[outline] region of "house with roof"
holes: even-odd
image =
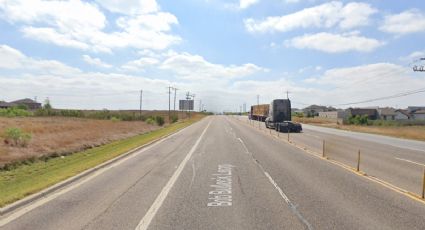
[[[10,108],[16,106],[16,104],[11,103],[3,101],[0,101],[0,109],[5,109]]]
[[[397,109],[399,110],[395,110],[395,120],[407,120],[411,119],[411,114],[407,111],[409,110]]]
[[[28,109],[33,110],[40,109],[41,107],[41,103],[39,103],[34,100],[27,98],[23,99],[10,102],[17,105],[25,105]]]
[[[415,111],[411,113],[411,117],[415,120],[425,120],[425,109],[418,109],[420,110],[415,110]]]
[[[379,118],[379,119],[384,120],[395,120],[396,114],[396,109],[390,107],[387,107],[383,108],[378,108],[377,110]]]
[[[320,112],[336,111],[336,109],[332,107],[329,107],[317,105],[311,105],[303,109],[304,116],[309,117],[311,117],[318,116]]]
[[[412,113],[418,110],[425,110],[425,106],[408,106],[407,111],[410,113]]]

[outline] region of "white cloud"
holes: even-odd
[[[28,57],[22,53],[20,51],[6,45],[0,45],[0,70],[2,69],[25,70],[33,73],[48,74],[59,74],[63,76],[70,76],[73,74],[80,73],[79,69],[71,67],[60,62],[53,60],[40,60]]]
[[[298,73],[302,73],[316,71],[320,71],[322,70],[322,66],[307,66],[305,67],[304,67],[298,70]]]
[[[301,1],[302,0],[285,0],[285,3],[297,3]]]
[[[132,15],[139,14],[153,13],[159,11],[159,6],[156,0],[102,0],[97,0],[95,1],[103,7],[112,12],[117,13]]]
[[[144,109],[165,109],[168,105],[168,97],[164,90],[166,86],[173,85],[180,89],[178,93],[178,99],[183,98],[186,91],[190,91],[196,94],[197,100],[201,99],[208,109],[216,111],[231,110],[239,110],[239,106],[246,102],[248,106],[257,102],[255,95],[260,94],[260,103],[267,103],[276,98],[285,98],[284,91],[289,90],[291,99],[294,107],[305,107],[304,103],[313,104],[335,105],[395,94],[401,92],[425,87],[425,75],[414,75],[409,68],[389,63],[381,63],[326,70],[322,75],[295,82],[293,78],[281,77],[275,80],[248,80],[236,78],[245,74],[256,73],[263,68],[250,64],[235,66],[228,66],[210,63],[200,56],[170,52],[168,56],[161,56],[167,60],[161,64],[178,75],[192,77],[197,80],[185,82],[181,81],[173,82],[168,80],[152,79],[144,76],[112,73],[85,72],[53,60],[46,60],[29,57],[14,48],[4,45],[0,45],[0,69],[6,69],[0,73],[0,89],[6,100],[37,96],[41,99],[49,97],[55,107],[64,108],[97,109],[133,109],[138,108],[140,88],[144,90]],[[371,106],[375,105],[404,107],[411,105],[423,103],[423,98],[420,94],[407,97],[356,105],[357,106]],[[8,70],[13,70],[13,78],[7,74]]]
[[[312,49],[321,51],[329,53],[337,53],[353,51],[364,52],[370,52],[385,44],[375,39],[350,34],[346,35],[326,33],[318,33],[316,34],[308,34],[285,41],[286,46],[294,47],[300,49]]]
[[[416,59],[416,60],[420,58],[424,58],[425,56],[425,51],[414,51],[416,52],[412,52],[408,57],[412,60]]]
[[[29,1],[21,0],[11,1],[5,0],[0,3],[0,16],[11,23],[19,23],[21,30],[26,37],[41,41],[55,44],[61,46],[101,52],[112,52],[112,49],[123,48],[152,49],[160,50],[168,47],[181,41],[181,37],[171,34],[171,26],[178,24],[177,18],[172,14],[165,12],[158,12],[159,8],[152,7],[150,1],[143,1],[146,5],[141,5],[141,14],[134,15],[132,14],[121,16],[116,21],[118,28],[117,30],[105,32],[106,27],[109,23],[100,9],[93,3],[83,2],[79,0],[67,1],[60,1],[56,0],[48,1],[35,0]]]
[[[142,57],[142,58],[132,61],[128,62],[122,66],[122,69],[134,71],[142,71],[146,68],[150,66],[155,65],[159,63],[159,60],[155,58],[149,57]]]
[[[345,68],[339,68],[328,70],[320,77],[315,80],[317,84],[333,88],[327,90],[328,93],[321,99],[329,101],[328,104],[342,104],[376,98],[384,96],[388,96],[407,91],[425,87],[425,76],[413,77],[411,69],[409,68],[390,63],[378,63]],[[388,106],[396,106],[407,107],[408,105],[421,104],[421,96],[413,95],[407,98],[404,97],[355,105],[351,106],[369,106],[373,105]]]
[[[20,52],[17,50],[5,45],[1,45],[0,48],[0,69],[14,69],[22,67],[22,60],[25,59],[25,55],[24,55]]]
[[[243,21],[248,32],[259,32],[263,33],[276,31],[281,32],[285,32],[300,28],[330,28],[336,26],[338,26],[343,29],[349,29],[361,26],[369,25],[369,17],[378,11],[366,3],[361,3],[353,2],[343,5],[343,3],[334,1],[334,2],[325,3],[314,7],[304,9],[294,13],[282,16],[268,17],[263,20],[257,20],[250,18]]]
[[[90,47],[88,44],[77,40],[66,34],[58,33],[55,29],[51,28],[40,28],[29,26],[22,28],[22,32],[24,33],[25,37],[38,40],[44,42],[52,43],[59,46],[70,47],[85,50],[89,49]]]
[[[83,55],[82,58],[85,62],[91,65],[92,65],[103,68],[111,68],[112,66],[112,65],[105,63],[100,59],[98,58],[94,58],[88,55]]]
[[[199,79],[224,79],[239,78],[250,75],[260,72],[269,71],[266,69],[258,66],[254,64],[249,63],[241,65],[232,65],[228,66],[217,64],[210,63],[201,56],[197,55],[193,55],[186,53],[176,54],[167,58],[162,64],[160,68],[167,70],[170,70],[177,74],[181,78],[194,80]]]
[[[305,107],[312,104],[330,105],[342,108],[350,107],[350,105],[345,106],[339,106],[337,105],[347,103],[388,96],[407,91],[421,88],[425,88],[425,76],[413,76],[411,69],[398,65],[390,63],[377,63],[359,66],[331,69],[326,71],[321,75],[317,77],[311,77],[299,82],[294,82],[288,79],[283,78],[275,80],[265,81],[238,81],[231,88],[233,92],[241,93],[245,90],[250,93],[244,97],[251,97],[251,103],[255,100],[254,95],[260,94],[262,99],[261,103],[267,103],[273,99],[287,97],[284,93],[287,89],[291,92],[290,96],[293,107]],[[416,95],[360,104],[351,105],[352,107],[373,106],[396,106],[400,108],[404,108],[410,105],[419,104],[423,103],[423,95],[417,94]]]
[[[253,5],[258,3],[260,1],[258,0],[240,0],[239,3],[239,8],[241,9],[245,9]]]
[[[383,23],[379,29],[382,31],[389,33],[400,35],[419,32],[425,32],[425,15],[418,10],[411,10],[405,11],[399,14],[390,15],[386,16]]]

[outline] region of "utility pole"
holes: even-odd
[[[291,92],[290,93],[287,89],[285,92],[288,100],[289,100],[289,95]]]
[[[199,103],[199,112],[201,112],[202,100],[200,100]]]
[[[170,104],[171,98],[171,89],[173,89],[173,87],[171,86],[166,87],[168,88],[169,101],[169,105],[168,118],[169,122],[171,119],[171,102]]]
[[[257,95],[257,107],[259,105],[259,101],[260,95]],[[257,118],[258,122],[258,125],[260,129],[260,119],[258,116],[258,120]]]
[[[176,112],[176,93],[178,89],[176,88],[174,88],[174,115]]]
[[[195,99],[195,94],[190,94],[189,90],[186,94],[186,98],[188,105],[188,109],[187,107],[189,114],[189,119],[190,117],[190,109],[191,111],[190,105],[190,101],[192,98],[194,103]],[[192,110],[194,110],[194,104],[193,102]]]
[[[140,93],[140,106],[139,110],[140,120],[142,116],[142,104],[143,94],[143,90],[141,90]]]
[[[188,104],[187,103],[187,107],[189,114],[189,119],[190,117],[190,102],[189,104],[190,97],[190,93],[189,90],[186,94],[186,101]]]

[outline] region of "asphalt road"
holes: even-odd
[[[72,185],[56,196],[51,195],[43,202],[35,203],[14,213],[0,218],[0,229],[265,229],[425,229],[425,205],[351,172],[305,152],[252,126],[246,122],[223,116],[215,116],[207,118],[164,140],[121,161],[86,180]]]
[[[358,161],[358,152],[360,151],[361,155],[360,162],[360,170],[371,176],[376,177],[394,185],[401,189],[418,195],[422,195],[423,182],[425,163],[425,142],[357,132],[352,132],[348,131],[303,124],[303,133],[290,133],[290,141],[295,144],[306,148],[320,154],[323,154],[323,142],[325,142],[325,156],[329,158],[340,162],[356,169]],[[262,131],[270,134],[270,130],[266,129],[264,123],[255,121],[248,122],[247,117],[235,117],[234,119],[248,124]],[[280,133],[280,139],[287,139],[286,134]],[[277,133],[271,132],[272,136],[277,136]]]

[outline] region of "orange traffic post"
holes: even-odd
[[[358,150],[358,155],[357,168],[357,172],[361,171],[360,170],[360,153],[361,155],[360,150]]]
[[[287,139],[288,143],[290,140],[289,131],[290,131],[288,126],[287,135]]]
[[[425,199],[425,167],[424,169],[423,182],[422,195],[422,199]]]

